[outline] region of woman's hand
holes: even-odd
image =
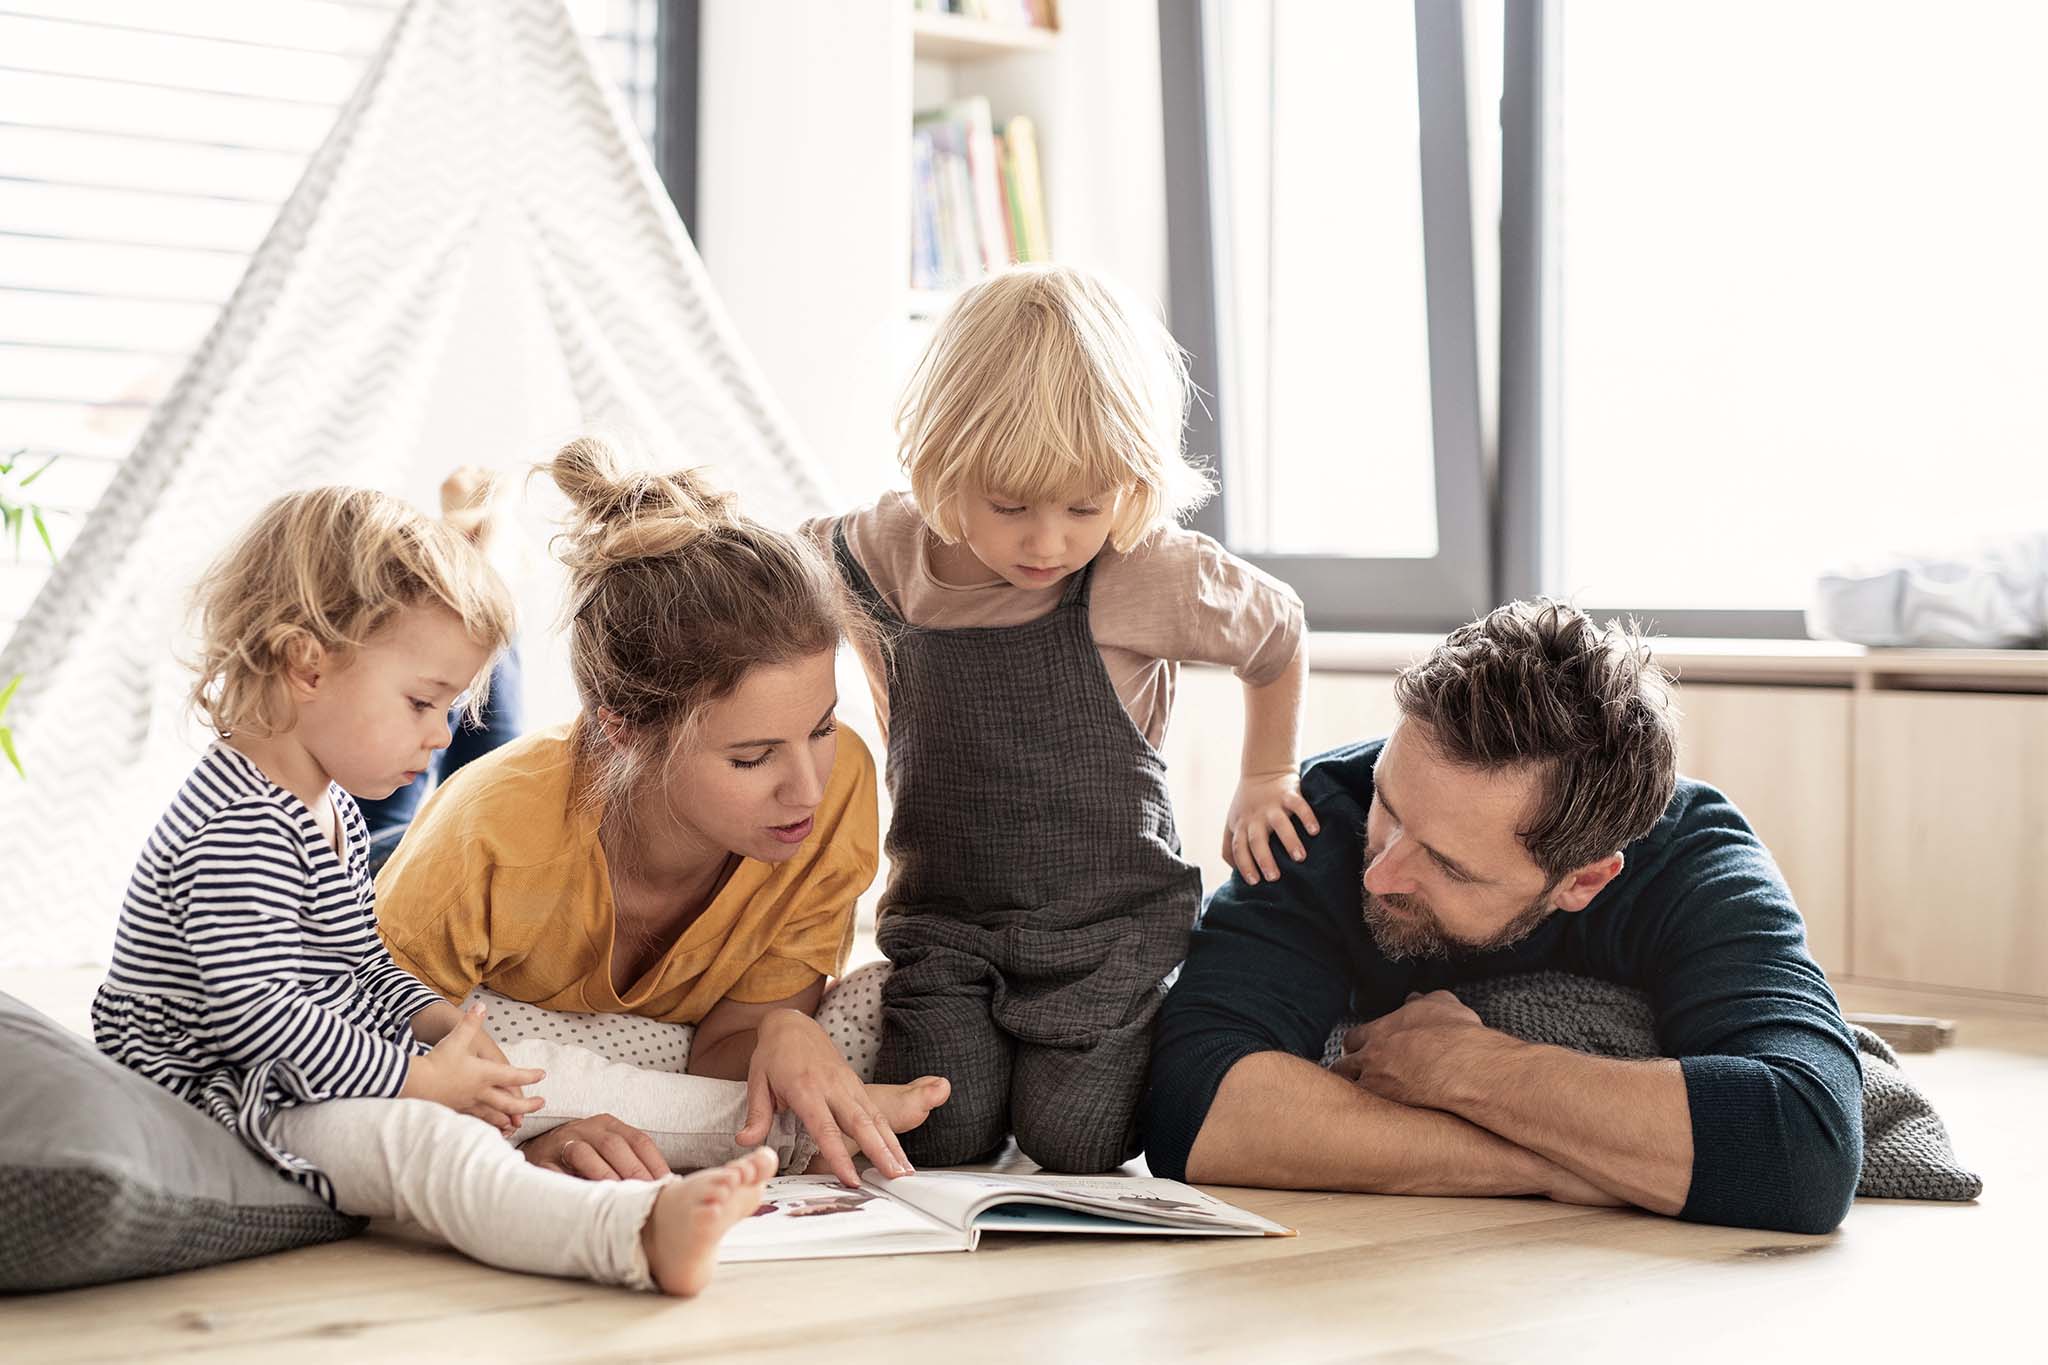
[[[895,1135],[869,1097],[868,1091],[815,1020],[796,1009],[775,1009],[760,1020],[747,1078],[748,1094],[747,1122],[735,1139],[743,1147],[764,1143],[778,1110],[792,1110],[818,1146],[819,1156],[845,1187],[857,1187],[859,1182],[847,1139],[889,1178],[915,1173]]]
[[[589,1180],[660,1180],[672,1173],[653,1140],[646,1133],[608,1114],[598,1114],[570,1121],[530,1140],[519,1149],[529,1164]]]
[[[1295,829],[1295,819],[1310,836],[1320,833],[1320,825],[1308,800],[1302,795],[1297,771],[1290,768],[1276,772],[1245,775],[1240,781],[1227,814],[1222,853],[1249,886],[1265,880],[1277,880],[1280,874],[1270,844],[1277,837],[1295,863],[1307,858],[1305,843]]]
[[[546,1074],[539,1069],[511,1067],[482,1029],[484,1010],[479,1006],[471,1008],[426,1056],[411,1060],[399,1097],[433,1100],[459,1112],[500,1116],[489,1121],[503,1128],[541,1107],[543,1100],[523,1095],[523,1087],[539,1082]]]

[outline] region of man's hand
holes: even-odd
[[[1662,1214],[1676,1214],[1685,1203],[1693,1157],[1683,1078],[1675,1061],[1615,1061],[1532,1044],[1486,1026],[1448,990],[1409,996],[1403,1007],[1346,1033],[1343,1054],[1331,1069],[1377,1097],[1416,1109],[1440,1110],[1520,1148],[1538,1164],[1539,1190],[1555,1201],[1590,1205],[1634,1204]]]
[[[1424,995],[1411,994],[1401,1008],[1349,1031],[1344,1037],[1344,1053],[1331,1069],[1385,1099],[1413,1107],[1448,1108],[1444,1100],[1447,1085],[1454,1077],[1451,1059],[1458,1048],[1492,1032],[1452,992],[1441,990]]]
[[[649,1135],[607,1113],[573,1120],[536,1137],[520,1147],[521,1153],[531,1165],[590,1180],[660,1180],[672,1172]]]

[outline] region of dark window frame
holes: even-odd
[[[1548,344],[1550,311],[1563,306],[1553,267],[1556,240],[1550,188],[1555,179],[1556,134],[1560,112],[1557,42],[1561,8],[1554,0],[1509,0],[1505,7],[1504,85],[1502,102],[1501,339],[1497,489],[1494,505],[1500,575],[1496,595],[1502,601],[1559,591],[1558,481],[1564,455],[1557,433],[1559,358]],[[1634,618],[1656,634],[1697,637],[1801,639],[1808,637],[1801,610],[1670,608],[1646,605],[1588,608],[1599,619]]]
[[[656,115],[655,160],[657,170],[694,244],[698,217],[698,139],[700,118],[701,0],[661,0],[656,26]]]
[[[1447,629],[1487,609],[1493,578],[1481,426],[1462,10],[1460,0],[1416,0],[1424,253],[1438,551],[1431,559],[1249,553],[1245,558],[1296,587],[1317,629]],[[1217,272],[1208,150],[1208,102],[1201,0],[1159,0],[1169,240],[1169,322],[1188,355],[1198,398],[1188,418],[1187,444],[1195,452],[1220,452],[1223,434],[1216,416],[1231,400],[1218,370]],[[1228,482],[1196,519],[1196,527],[1226,542]]]
[[[1439,546],[1435,560],[1263,555],[1245,556],[1297,587],[1318,629],[1448,630],[1507,600],[1558,592],[1558,358],[1548,347],[1550,312],[1558,307],[1551,203],[1558,113],[1556,38],[1561,7],[1553,0],[1510,0],[1505,4],[1498,400],[1498,445],[1490,471],[1481,446],[1462,4],[1455,0],[1415,0],[1422,148],[1425,259]],[[1202,0],[1159,0],[1169,231],[1169,317],[1201,395],[1186,428],[1191,451],[1219,452],[1224,436],[1216,414],[1232,401],[1219,374],[1216,247],[1212,224]],[[1666,608],[1647,606],[1590,608],[1601,619],[1633,617],[1657,633],[1686,636],[1805,638],[1800,610]],[[1218,499],[1196,517],[1196,526],[1226,543],[1227,480]]]

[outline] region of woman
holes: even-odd
[[[766,1140],[793,1114],[832,1173],[855,1184],[851,1144],[889,1175],[910,1170],[896,1138],[947,1098],[947,1082],[930,1076],[897,1088],[867,1086],[815,1018],[851,944],[855,902],[876,871],[877,827],[874,762],[859,738],[836,728],[835,650],[848,629],[860,629],[822,558],[804,543],[751,521],[689,474],[624,475],[606,443],[586,437],[563,448],[548,470],[577,511],[561,555],[571,572],[570,657],[583,708],[573,725],[534,733],[470,764],[430,799],[377,883],[381,929],[396,961],[451,1000],[483,990],[500,1040],[532,1036],[587,1047],[622,1065],[597,1085],[580,1068],[557,1078],[544,1118],[582,1115],[526,1142],[528,1159],[594,1178],[663,1176],[668,1165],[645,1135],[597,1110],[653,1116],[694,1165]],[[872,1045],[879,1002],[872,985],[848,981],[837,994],[843,1038]],[[695,1083],[635,1071],[678,1062]],[[689,1039],[662,1025],[695,1026]]]

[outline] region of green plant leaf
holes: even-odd
[[[24,488],[33,483],[52,467],[60,457],[52,456],[40,467],[30,474],[20,480],[18,486]]]
[[[31,507],[30,512],[34,526],[44,547],[52,562],[56,562],[57,558],[41,507]]]
[[[0,715],[4,715],[6,710],[25,675],[17,674],[8,682],[4,688],[0,688]]]
[[[25,770],[19,758],[14,745],[11,729],[0,726],[0,749],[19,776],[25,780],[26,776]]]

